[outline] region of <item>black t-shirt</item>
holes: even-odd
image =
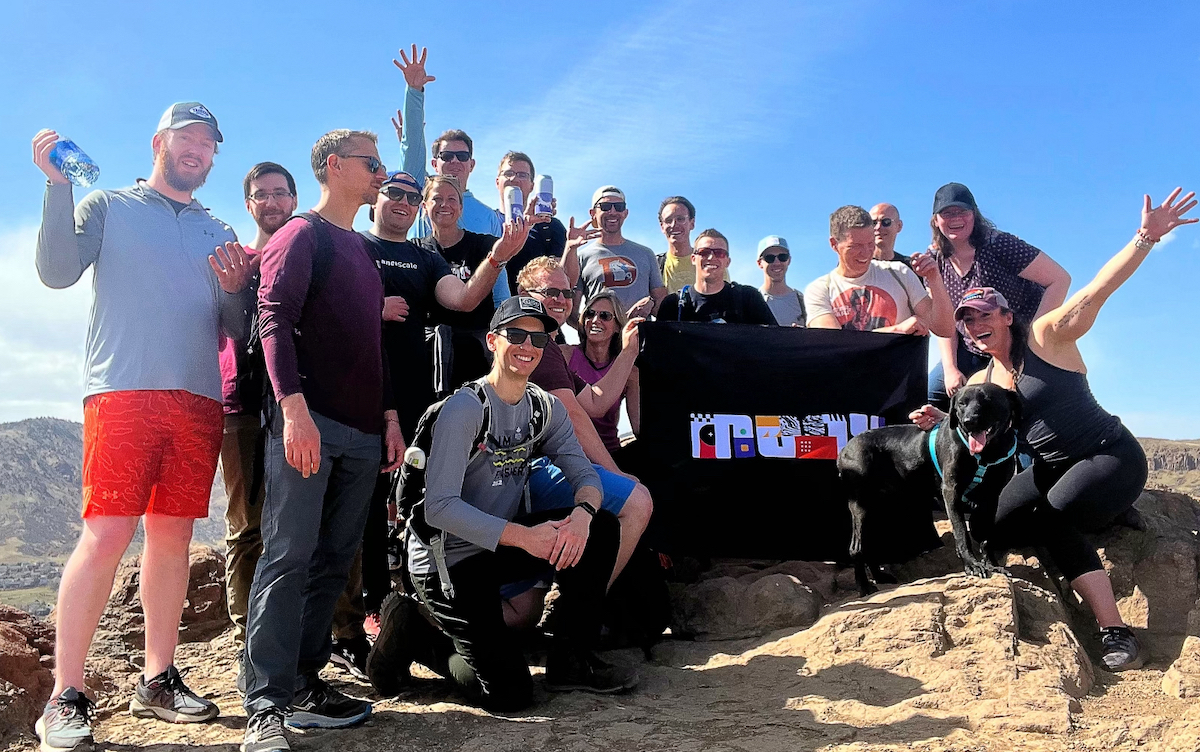
[[[535,225],[531,228],[527,241],[523,247],[507,264],[508,280],[511,295],[517,295],[517,276],[530,260],[543,256],[561,258],[565,248],[566,238],[566,227],[556,218],[551,218],[549,223]]]
[[[729,282],[724,285],[720,291],[711,295],[700,294],[690,285],[683,291],[689,296],[691,305],[685,299],[681,316],[680,305],[680,293],[671,293],[661,303],[657,316],[659,321],[686,321],[777,325],[774,315],[758,290],[750,286]]]
[[[164,195],[163,198],[167,200],[174,210],[177,215],[181,214],[182,211],[190,205],[190,202],[180,202],[169,198]]]
[[[432,235],[417,239],[413,242],[420,248],[440,256],[449,266],[450,272],[466,283],[484,260],[498,238],[490,235],[465,231],[459,242],[448,248],[443,248]],[[486,330],[496,309],[493,298],[490,292],[475,309],[469,312],[450,311],[434,302],[431,312],[434,322],[446,324],[456,328],[476,330]]]

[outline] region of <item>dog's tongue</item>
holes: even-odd
[[[969,449],[972,454],[978,454],[982,452],[986,443],[987,437],[986,431],[977,433],[970,434],[968,438],[968,445]]]

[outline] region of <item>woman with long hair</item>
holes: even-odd
[[[988,286],[967,291],[955,313],[970,341],[991,359],[985,368],[971,376],[968,383],[993,383],[1018,392],[1023,406],[1021,435],[1034,454],[1032,465],[1018,473],[1001,494],[993,529],[982,536],[1004,548],[1031,545],[1044,546],[1056,566],[1093,613],[1100,627],[1103,663],[1110,672],[1136,668],[1145,663],[1145,655],[1117,609],[1113,588],[1096,552],[1082,533],[1102,529],[1126,514],[1141,493],[1147,476],[1147,460],[1137,440],[1118,418],[1101,409],[1091,392],[1077,341],[1090,330],[1102,305],[1134,272],[1157,243],[1177,226],[1198,222],[1182,216],[1197,205],[1193,192],[1181,197],[1178,187],[1159,207],[1152,207],[1150,196],[1145,196],[1140,229],[1131,241],[1099,271],[1096,277],[1063,304],[1034,320],[1027,330],[1015,316],[1012,304],[998,291]],[[944,414],[929,404],[911,416],[922,428],[931,428]]]

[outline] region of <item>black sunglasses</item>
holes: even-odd
[[[389,200],[398,201],[406,199],[408,204],[412,206],[420,206],[422,199],[421,194],[417,192],[409,191],[394,185],[389,185],[381,189],[381,193],[385,195]]]
[[[790,254],[787,252],[783,252],[778,254],[774,254],[764,253],[761,258],[769,264],[773,263],[777,260],[784,263],[788,262],[790,259]]]
[[[623,202],[601,202],[596,205],[600,211],[605,212],[612,210],[619,212],[622,212],[626,210],[626,203],[622,201]]]
[[[512,344],[519,345],[524,343],[528,339],[533,347],[538,349],[542,349],[547,345],[550,340],[550,334],[545,332],[533,332],[514,327],[498,330],[495,332],[502,336]]]
[[[583,319],[585,320],[593,318],[598,318],[605,323],[613,321],[615,318],[615,313],[608,311],[597,311],[589,309],[583,314]]]
[[[344,155],[348,158],[356,158],[366,160],[366,165],[369,172],[375,174],[384,169],[382,162],[377,157],[368,155],[352,155]]]
[[[455,159],[464,163],[471,159],[471,153],[468,151],[442,151],[437,154],[437,158],[442,161],[447,162],[453,161]]]
[[[552,287],[537,289],[532,289],[528,292],[533,292],[548,298],[558,297],[568,301],[574,299],[575,295],[575,291],[571,289],[563,289]]]
[[[889,227],[893,224],[894,220],[887,217],[877,219],[873,220],[873,224],[877,224],[883,227]]]

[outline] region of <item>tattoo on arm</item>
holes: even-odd
[[[1085,295],[1053,324],[1053,330],[1057,332],[1076,324],[1085,311],[1092,305],[1094,299],[1089,295]]]

